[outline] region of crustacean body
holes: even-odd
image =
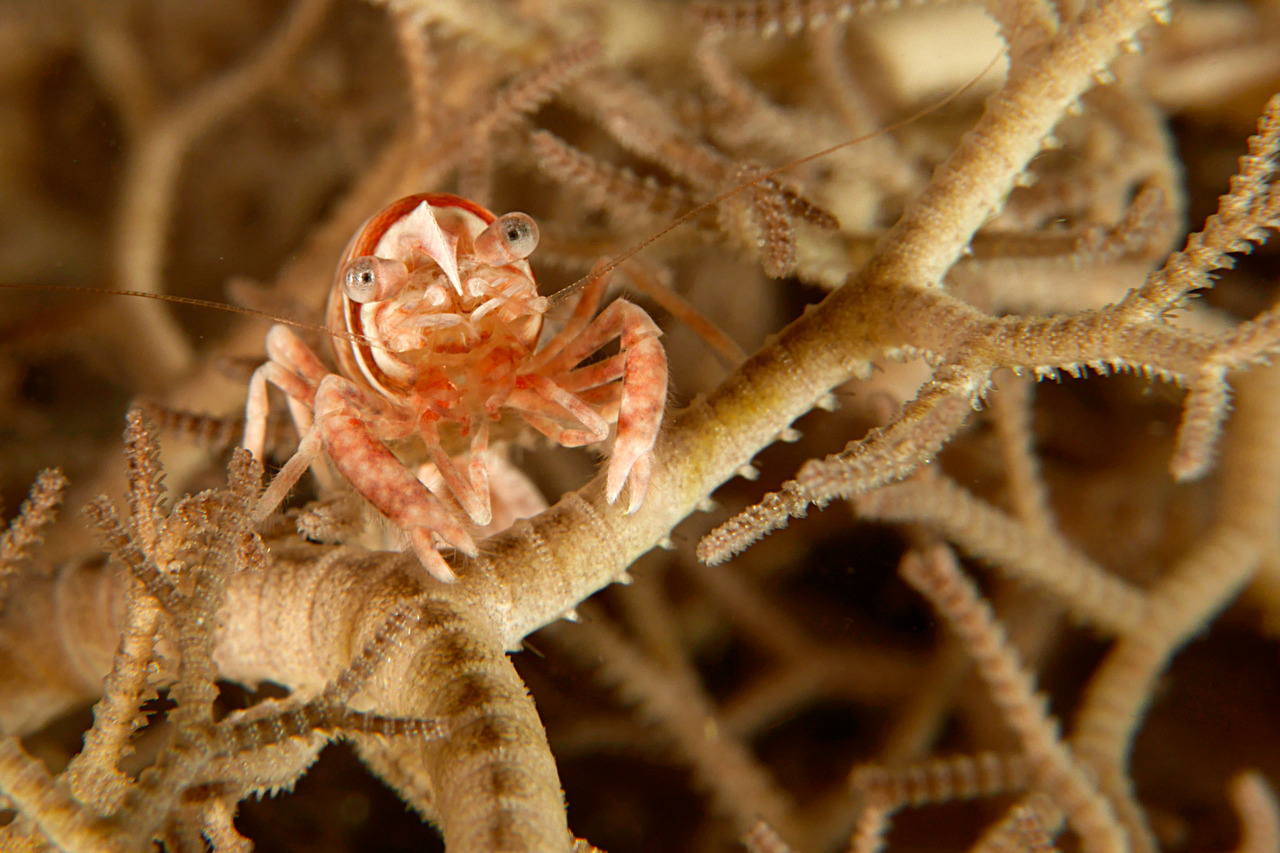
[[[629,512],[639,508],[648,486],[652,452],[666,399],[667,365],[658,328],[641,308],[618,299],[597,315],[605,284],[598,278],[586,285],[565,328],[539,345],[548,299],[539,295],[527,257],[537,243],[537,226],[523,213],[497,217],[470,201],[447,194],[418,194],[398,200],[370,219],[351,241],[339,267],[328,306],[328,326],[350,333],[351,339],[334,338],[335,374],[287,326],[275,325],[267,336],[268,361],[254,373],[248,396],[244,445],[260,458],[265,440],[268,382],[284,391],[301,438],[298,450],[271,482],[259,505],[259,518],[269,514],[322,451],[341,475],[380,512],[405,532],[426,570],[443,581],[456,579],[436,548],[440,541],[470,556],[477,551],[468,527],[488,525],[492,515],[487,455],[491,425],[510,412],[561,445],[578,446],[604,441],[615,422],[617,433],[606,476],[606,496],[611,503],[629,486]],[[408,439],[419,439],[444,486],[465,515],[460,519],[387,445]],[[620,337],[620,352],[582,367],[582,361]]]

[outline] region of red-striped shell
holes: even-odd
[[[337,270],[328,305],[328,324],[381,343],[386,349],[335,339],[334,349],[339,368],[346,376],[392,400],[401,400],[416,390],[432,394],[444,384],[460,384],[447,368],[455,355],[470,356],[475,363],[468,371],[486,373],[501,372],[501,361],[520,358],[519,349],[531,351],[539,335],[545,301],[536,297],[536,282],[528,262],[521,260],[499,267],[480,265],[474,259],[474,239],[497,217],[472,201],[451,194],[425,193],[408,196],[392,203],[367,221],[350,242]],[[403,226],[425,202],[441,230],[457,241],[456,258],[462,281],[468,284],[463,293],[447,288],[453,302],[438,307],[421,298],[423,288],[447,280],[444,269],[421,251],[401,253],[408,232],[392,230]],[[402,296],[378,302],[357,303],[348,298],[342,288],[342,273],[348,261],[363,256],[393,257],[405,261],[419,285]],[[466,318],[494,295],[483,291],[490,282],[502,283],[517,282],[519,298],[530,305],[499,329],[495,323],[466,323],[446,328],[417,328],[417,324],[430,322],[433,311]]]

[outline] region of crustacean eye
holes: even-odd
[[[478,261],[489,266],[502,266],[528,257],[536,248],[539,238],[538,228],[534,220],[526,214],[516,212],[506,214],[494,220],[474,241],[475,256]]]
[[[408,279],[408,268],[402,261],[368,256],[362,256],[349,261],[342,272],[342,288],[347,297],[358,304],[384,300],[395,296],[404,286]]]

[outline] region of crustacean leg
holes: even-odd
[[[547,501],[527,475],[509,461],[505,448],[485,449],[478,459],[468,453],[467,467],[483,466],[487,473],[487,484],[491,507],[491,519],[489,523],[472,531],[474,538],[486,538],[510,527],[516,520],[531,517],[547,509]],[[417,475],[435,495],[446,501],[454,499],[455,495],[434,463],[425,463],[418,468]]]
[[[329,375],[316,391],[316,421],[312,431],[320,435],[331,462],[356,490],[384,515],[408,535],[413,548],[426,570],[440,581],[451,582],[457,578],[435,548],[435,536],[462,552],[474,557],[477,552],[471,536],[454,516],[370,429],[371,418],[360,389],[344,377]]]
[[[508,397],[506,405],[520,413],[530,425],[563,446],[576,447],[602,441],[608,436],[609,422],[587,403],[546,377],[534,374],[520,376],[517,380],[517,387]],[[560,422],[566,412],[585,429],[576,429],[562,426]]]
[[[260,459],[263,452],[268,407],[267,386],[269,382],[285,392],[300,439],[299,448],[267,486],[253,514],[255,521],[262,521],[276,509],[309,466],[314,466],[322,477],[329,475],[320,464],[322,448],[345,479],[383,514],[406,531],[422,563],[432,575],[445,582],[457,579],[434,546],[432,533],[470,556],[476,553],[472,539],[452,515],[372,433],[367,423],[384,416],[371,410],[359,388],[342,377],[331,373],[291,330],[278,324],[266,336],[269,361],[255,370],[248,392],[244,446]]]
[[[489,424],[483,420],[474,427],[467,468],[469,477],[464,478],[451,458],[442,448],[434,419],[423,418],[420,428],[420,435],[441,478],[460,506],[476,525],[483,528],[491,523],[492,519],[488,473],[485,461],[488,457]]]
[[[611,503],[616,500],[625,484],[630,483],[629,513],[636,512],[644,499],[651,471],[652,451],[659,430],[667,393],[667,359],[658,339],[662,332],[642,309],[619,298],[587,324],[585,319],[603,294],[603,282],[598,279],[589,284],[580,302],[565,329],[551,340],[535,362],[539,375],[562,395],[604,419],[588,404],[589,391],[621,377],[622,388],[617,404],[617,434],[606,477],[606,497]],[[622,341],[619,355],[582,368],[572,368],[618,336]],[[543,425],[546,413],[521,411],[530,424],[549,435]],[[576,410],[569,411],[591,430],[593,425]],[[522,408],[519,402],[512,395],[515,408]],[[561,399],[553,401],[565,406]]]
[[[312,366],[298,355],[299,351],[315,359],[286,329],[274,342],[292,348],[287,356],[273,350],[273,360],[255,373],[256,393],[250,393],[249,418],[265,421],[266,381],[279,386],[307,412],[309,424],[295,453],[269,483],[253,513],[254,521],[262,521],[278,506],[308,467],[320,461],[322,450],[342,476],[381,513],[406,532],[417,555],[429,573],[446,583],[457,579],[436,549],[433,534],[464,553],[476,555],[473,539],[442,503],[403,465],[371,431],[368,424],[385,416],[370,409],[361,390],[343,377],[321,371],[321,378],[313,386],[300,374]]]
[[[268,410],[267,383],[275,385],[286,394],[295,425],[300,436],[311,427],[315,390],[329,371],[310,350],[293,332],[283,325],[274,325],[266,337],[268,361],[256,369],[250,381],[247,397],[243,446],[259,460],[263,458]]]

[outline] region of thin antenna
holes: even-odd
[[[869,133],[849,139],[767,171],[722,193],[682,214],[667,226],[603,265],[558,291],[551,298],[553,302],[560,303],[587,283],[606,275],[658,240],[703,212],[747,189],[791,169],[819,159],[844,148],[852,146],[906,126],[946,106],[974,87],[1001,60],[1002,54],[993,58],[981,72],[964,85],[939,100],[897,121]]]
[[[904,118],[869,133],[858,136],[761,173],[752,179],[723,192],[680,215],[667,226],[556,293],[550,298],[553,303],[561,303],[587,283],[603,277],[657,241],[703,212],[747,189],[791,169],[908,125],[944,107],[971,89],[994,67],[1001,57],[997,54],[977,76],[945,97]],[[260,310],[197,298],[130,290],[113,290],[75,286],[0,283],[0,290],[19,290],[128,296],[230,312],[324,334],[375,349],[389,351],[386,347],[365,336],[321,325],[292,320]]]
[[[289,319],[265,311],[198,298],[129,290],[114,290],[75,286],[0,283],[0,289],[11,290],[62,292],[102,295],[118,295],[148,299],[224,311],[267,320],[301,329],[319,332],[373,348],[386,350],[383,346],[365,336],[338,329],[333,329],[327,326]]]

